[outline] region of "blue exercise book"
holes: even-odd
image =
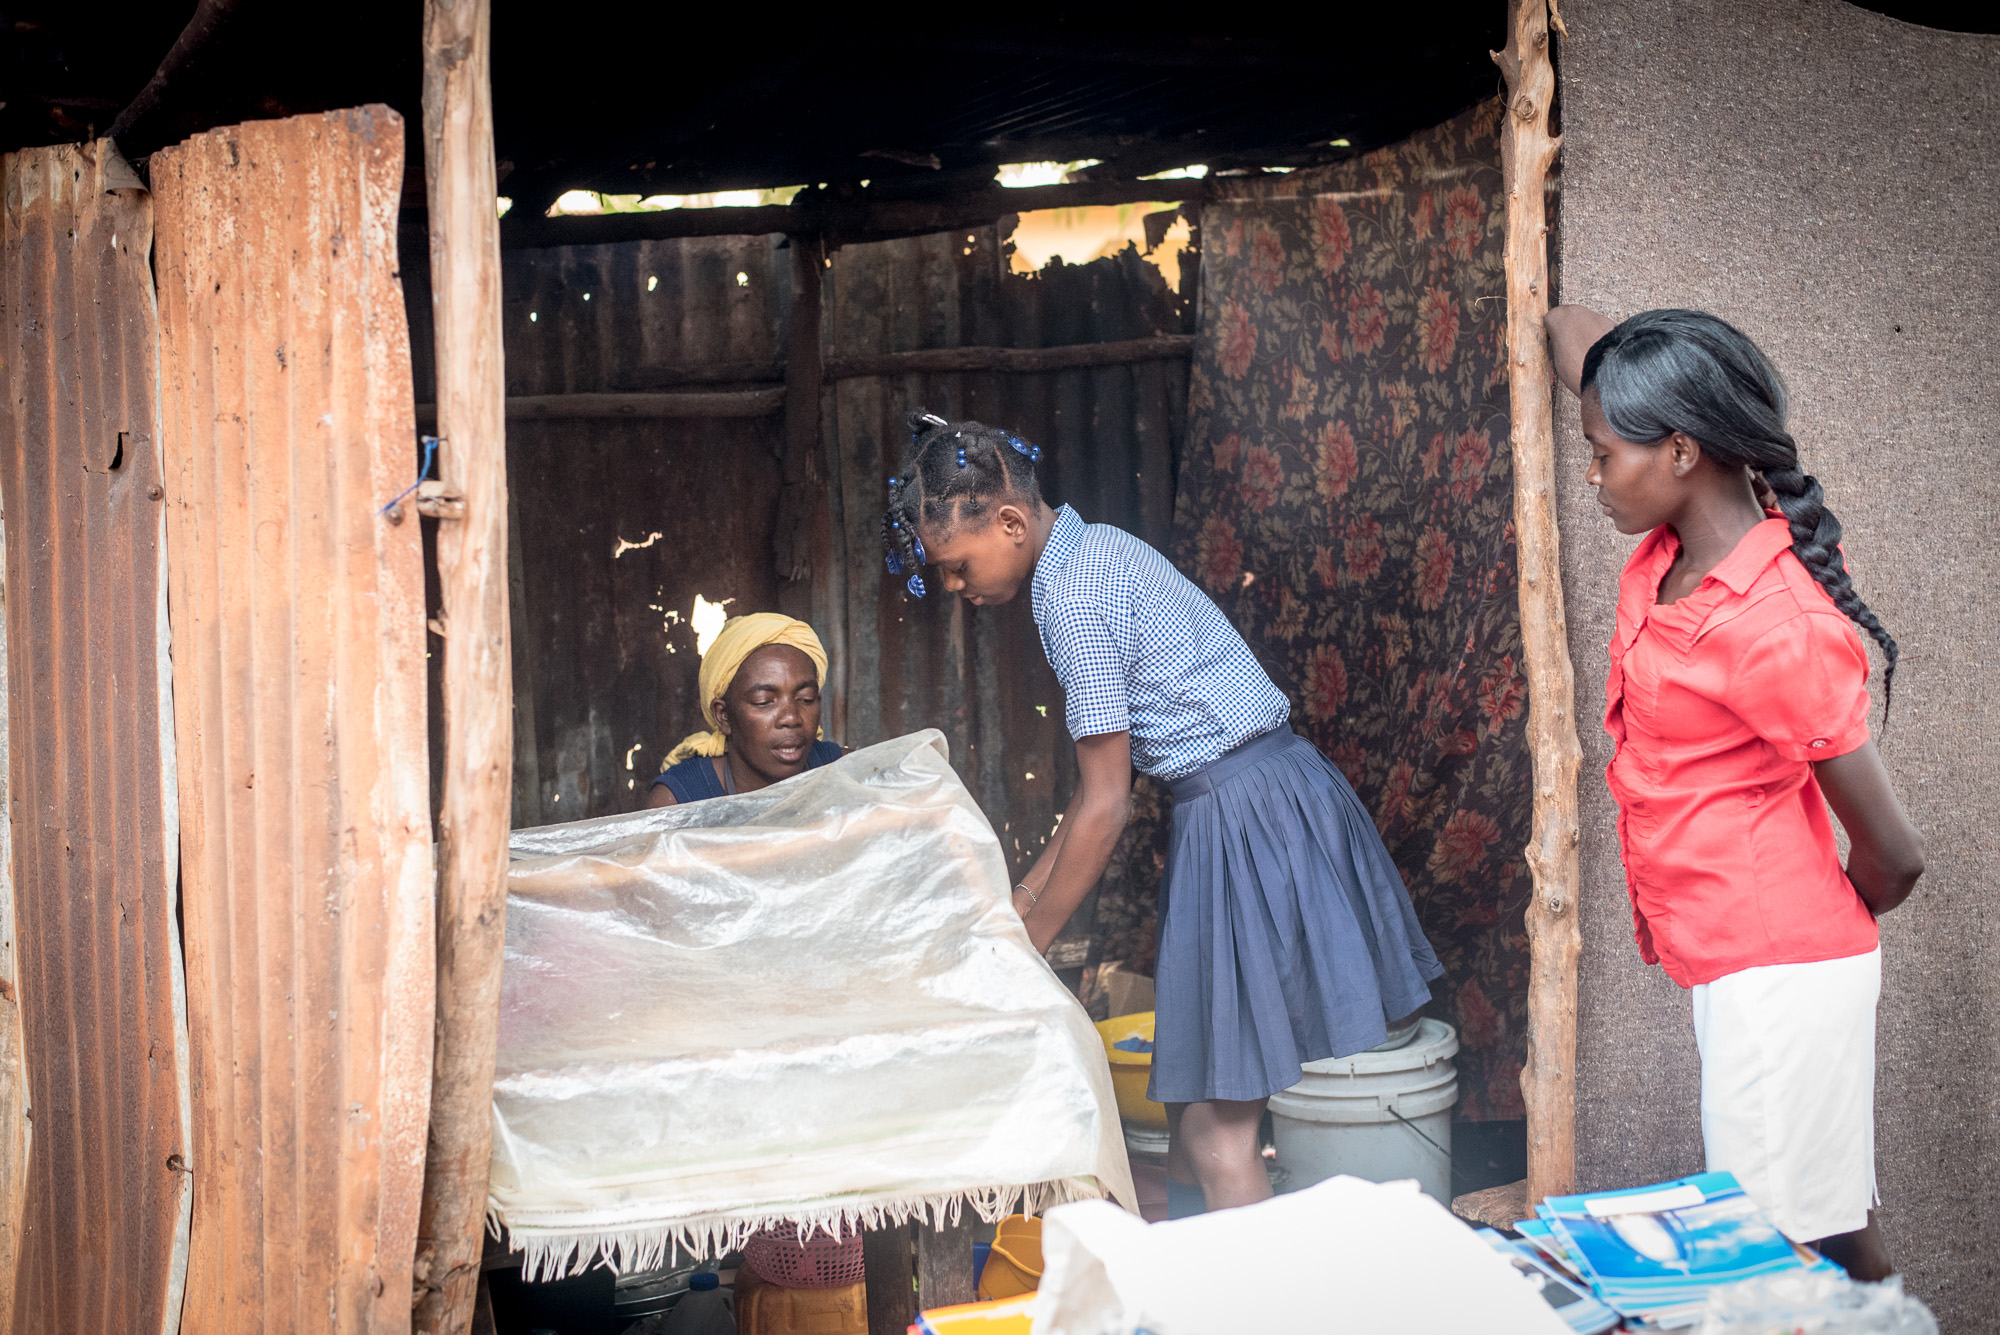
[[[1640,1190],[1548,1198],[1538,1209],[1595,1280],[1608,1290],[1632,1296],[1653,1295],[1664,1301],[1712,1286],[1804,1265],[1795,1250],[1728,1173],[1705,1173]]]

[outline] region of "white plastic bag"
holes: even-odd
[[[1048,1213],[1043,1232],[1044,1276],[1033,1310],[1034,1335],[1234,1335],[1262,1331],[1392,1332],[1407,1335],[1568,1335],[1567,1326],[1508,1261],[1410,1181],[1378,1184],[1340,1175],[1307,1189],[1251,1206],[1150,1225],[1101,1201],[1059,1206]]]
[[[1745,1281],[1712,1291],[1698,1335],[1938,1335],[1939,1326],[1925,1304],[1903,1292],[1900,1276],[1878,1284],[1860,1284],[1837,1272],[1791,1271]]]
[[[494,1114],[490,1214],[526,1252],[530,1275],[610,1256],[619,1270],[650,1269],[673,1247],[701,1256],[728,1252],[766,1224],[866,1225],[975,1210],[984,1218],[1110,1193],[1134,1199],[1103,1047],[1082,1009],[1034,950],[1011,903],[1005,864],[992,829],[946,760],[942,734],[930,731],[881,743],[757,792],[514,834]]]

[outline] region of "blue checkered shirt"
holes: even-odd
[[[1166,781],[1191,774],[1240,744],[1285,724],[1291,708],[1219,608],[1151,546],[1113,526],[1084,523],[1070,506],[1063,505],[1030,583],[1032,608],[1046,655],[1066,695],[1066,724],[1073,739],[1129,730],[1133,763],[1139,771]]]

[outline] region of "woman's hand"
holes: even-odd
[[[1589,308],[1578,305],[1562,305],[1551,309],[1544,320],[1550,343],[1552,360],[1557,378],[1573,394],[1580,396],[1584,360],[1588,350],[1615,326],[1611,320]]]
[[[1819,786],[1851,842],[1846,876],[1871,912],[1878,917],[1905,902],[1925,868],[1922,837],[1900,807],[1874,741],[1870,741],[1851,753],[1812,765]]]

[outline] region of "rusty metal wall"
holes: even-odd
[[[428,1102],[434,979],[433,887],[426,799],[424,598],[419,525],[406,503],[400,524],[380,508],[414,479],[410,346],[396,271],[395,221],[405,145],[401,118],[384,107],[371,107],[214,130],[155,155],[164,448],[180,782],[189,1024],[193,1050],[195,1203],[186,1310],[192,1331],[407,1331]]]
[[[176,1028],[172,754],[163,735],[164,580],[155,397],[155,319],[149,263],[153,203],[104,143],[26,150],[6,157],[0,245],[0,375],[0,498],[6,517],[10,783],[20,1010],[34,1127],[23,1202],[6,1202],[3,1222],[21,1221],[12,1329],[23,1332],[157,1331],[174,1327],[176,1248],[187,1188],[180,1076],[182,1040]],[[0,1185],[17,1189],[22,1109],[14,1104],[0,1120]],[[12,989],[0,987],[0,1025],[11,1022]]]
[[[917,602],[884,572],[880,527],[886,479],[897,470],[908,437],[904,415],[914,409],[1010,426],[1046,451],[1051,504],[1072,503],[1087,521],[1117,524],[1165,551],[1169,547],[1178,452],[1186,418],[1187,364],[1182,360],[1029,374],[990,372],[861,377],[833,383],[823,424],[836,516],[837,577],[820,617],[844,626],[840,739],[856,746],[931,725],[947,732],[954,762],[988,815],[1018,875],[1044,845],[1076,781],[1074,750],[1063,727],[1062,695],[1044,657],[1026,596],[1000,607],[972,608],[938,593]],[[1054,263],[1033,276],[1011,273],[1000,227],[842,248],[824,283],[823,337],[830,356],[964,346],[1036,347],[1111,341],[1193,330],[1192,314],[1135,251],[1075,266]],[[1081,909],[1051,956],[1060,968],[1108,958],[1149,968],[1159,793],[1141,779],[1136,820],[1097,900],[1121,908],[1092,941],[1096,904]]]
[[[772,556],[783,418],[510,421],[508,426],[516,725],[515,824],[528,826],[636,808],[669,748],[700,726],[695,635],[689,623],[697,593],[732,613],[775,609],[779,592]],[[730,237],[504,252],[502,273],[509,396],[597,392],[771,388],[781,383],[791,284],[788,252],[780,237]]]
[[[23,1229],[28,1164],[27,1119],[29,1096],[21,1022],[11,820],[0,817],[0,995],[0,1080],[0,1330],[10,1330]],[[9,773],[9,741],[6,686],[7,676],[5,619],[0,615],[0,812],[8,809]],[[0,614],[6,607],[5,563],[0,560]],[[4,496],[0,496],[0,551],[4,551]]]
[[[785,420],[776,416],[745,421],[510,421],[517,760],[516,825],[573,819],[636,807],[667,750],[700,723],[691,614],[696,593],[735,612],[775,609],[786,595],[772,563]],[[828,508],[836,512],[832,557],[812,577],[812,619],[834,654],[827,733],[855,746],[924,726],[944,728],[959,766],[1020,866],[1040,849],[1074,780],[1074,754],[1062,732],[1060,699],[1025,604],[978,610],[908,602],[882,571],[877,533],[882,484],[903,441],[902,414],[912,405],[1014,425],[1042,445],[1053,462],[1053,498],[1168,546],[1178,443],[1185,421],[1186,363],[1159,363],[1039,374],[963,373],[843,380],[827,387],[822,416]],[[782,383],[793,289],[789,241],[755,236],[506,252],[505,314],[510,395],[772,386]],[[822,342],[828,355],[972,345],[1039,347],[1192,331],[1191,312],[1135,254],[1023,276],[1009,271],[1001,230],[990,228],[838,249],[824,272]],[[1157,794],[1141,786],[1141,818],[1107,882],[1110,901],[1151,906]],[[1150,913],[1123,911],[1110,958],[1150,961]],[[425,274],[414,263],[403,272],[415,324],[427,303]],[[1084,911],[1059,958],[1082,964],[1092,915]],[[428,371],[420,344],[416,379],[423,399]]]

